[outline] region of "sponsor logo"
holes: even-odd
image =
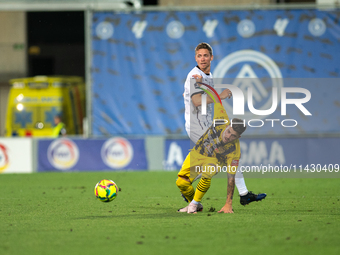
[[[95,32],[96,30],[96,34],[100,39],[105,40],[109,39],[113,34],[114,32],[114,28],[112,24],[108,22],[105,21],[100,23],[96,26]]]
[[[54,141],[53,141],[48,148],[47,155],[48,153],[48,159],[52,166],[53,166],[58,169],[62,170],[66,170],[71,168],[78,162],[79,158],[79,150],[77,146],[72,140],[66,139],[58,139]]]
[[[179,144],[175,142],[171,142],[169,146],[169,148],[166,161],[163,162],[163,169],[166,170],[170,171],[171,170],[175,170],[180,169],[184,161],[183,152],[182,153],[182,148]]]
[[[178,39],[182,37],[185,31],[185,28],[181,22],[177,21],[172,21],[167,25],[166,30],[166,31],[169,37],[173,39]]]
[[[203,28],[203,30],[208,38],[210,38],[214,36],[214,32],[216,27],[217,27],[218,23],[218,20],[214,19],[215,20],[208,20],[204,23]]]
[[[147,25],[147,21],[136,21],[133,26],[132,28],[132,32],[134,33],[136,38],[138,39],[143,37],[143,34]]]
[[[239,22],[237,26],[237,30],[240,35],[241,36],[245,38],[251,37],[255,32],[255,25],[253,21],[246,19],[244,19]]]
[[[259,141],[252,141],[248,143],[240,140],[241,154],[242,156],[241,161],[241,165],[249,165],[249,166],[253,165],[268,164],[277,165],[286,163],[286,159],[283,145],[280,144],[279,141],[274,141],[271,143],[266,143],[264,139]]]
[[[239,164],[239,160],[234,160],[231,162],[231,166],[238,166]]]
[[[313,19],[309,22],[308,27],[309,32],[314,36],[318,37],[323,35],[324,34],[326,30],[326,26],[325,22],[322,19],[316,18],[314,19]]]
[[[9,165],[9,159],[8,152],[8,148],[4,145],[0,143],[0,173],[4,171]]]
[[[122,168],[128,165],[131,161],[133,157],[133,148],[129,141],[124,138],[120,137],[116,137],[108,140],[103,144],[101,151],[101,156],[104,163],[108,166],[115,169],[120,168]]]

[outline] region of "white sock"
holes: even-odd
[[[196,205],[198,205],[200,203],[194,200],[193,200],[190,202]]]
[[[240,169],[240,167],[239,167],[236,173],[235,178],[235,184],[238,190],[240,196],[246,195],[248,193],[248,189],[247,189],[243,175],[243,173]]]

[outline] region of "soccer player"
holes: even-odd
[[[228,178],[227,195],[226,203],[219,212],[229,213],[233,213],[232,206],[232,202],[235,184],[235,175],[237,171],[238,162],[241,154],[240,147],[239,138],[246,128],[245,124],[239,119],[234,118],[231,123],[225,110],[221,103],[214,103],[214,122],[199,139],[194,147],[190,152],[183,163],[182,167],[178,174],[178,178],[176,184],[185,198],[190,202],[188,206],[178,210],[179,212],[196,213],[204,208],[200,202],[210,186],[212,177],[222,171],[227,173]],[[195,191],[192,185],[193,180],[200,174],[202,174]]]
[[[204,116],[201,111],[201,104],[203,91],[194,87],[195,81],[205,83],[213,87],[213,78],[210,71],[211,67],[211,62],[213,59],[213,51],[210,45],[205,42],[198,44],[195,50],[195,59],[198,65],[192,69],[187,76],[184,87],[185,117],[185,129],[194,145],[212,123],[212,109],[211,104],[214,100],[210,97],[207,97],[207,114]],[[237,171],[235,181],[240,197],[240,202],[242,205],[246,205],[254,201],[259,201],[265,198],[267,194],[255,194],[248,190],[245,183],[242,171]],[[231,98],[231,93],[229,89],[224,89],[219,96],[222,99]]]

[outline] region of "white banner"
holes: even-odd
[[[32,139],[30,138],[0,138],[0,173],[33,173],[33,166],[32,157],[33,159]]]

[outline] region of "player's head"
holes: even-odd
[[[212,47],[207,43],[204,42],[200,43],[196,46],[195,51],[195,55],[196,55],[198,50],[203,49],[208,50],[211,56],[213,56],[213,52]]]
[[[55,125],[56,125],[62,121],[62,117],[61,114],[58,114],[54,116],[54,121]]]
[[[202,42],[203,43],[198,44],[196,48],[195,49],[195,59],[200,69],[205,72],[210,72],[210,63],[213,59],[213,51],[211,47],[208,43]]]
[[[227,126],[227,127],[224,133],[224,140],[228,143],[233,141],[241,137],[241,134],[246,130],[246,126],[245,126],[243,121],[242,120],[237,118],[233,118],[231,124],[232,125]]]
[[[232,122],[232,127],[235,132],[237,132],[237,133],[239,136],[240,137],[242,133],[246,130],[246,126],[244,121],[238,118],[233,118],[231,124]]]

